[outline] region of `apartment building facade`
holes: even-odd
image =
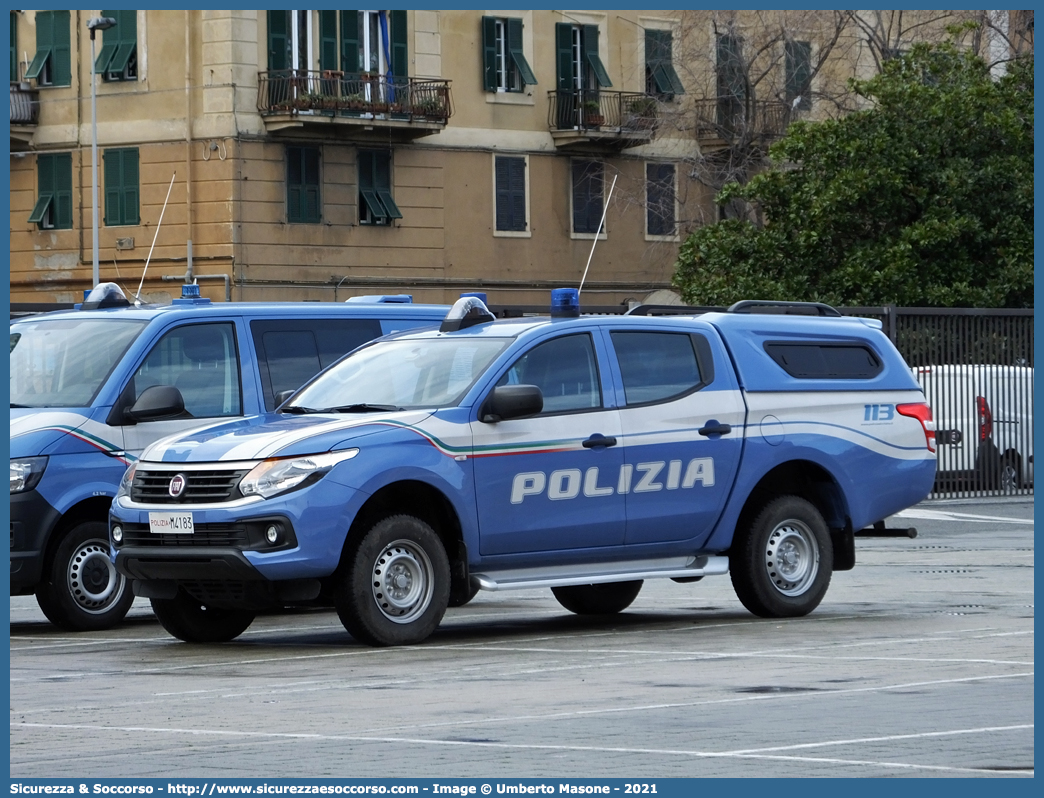
[[[363,293],[412,293],[416,301],[450,301],[462,291],[483,290],[498,304],[544,303],[549,288],[578,285],[587,268],[584,296],[593,305],[664,299],[681,238],[694,227],[717,219],[712,190],[689,164],[723,145],[743,109],[745,75],[728,69],[742,48],[742,37],[681,11],[382,11],[11,11],[11,298],[13,302],[77,301],[92,279],[91,82],[96,82],[99,165],[99,255],[101,279],[117,281],[132,295],[145,273],[141,296],[160,303],[176,293],[186,274],[199,281],[204,294],[216,300],[337,300]],[[813,82],[858,74],[867,53],[857,48],[822,70],[814,63],[829,26],[807,25],[778,45],[778,88],[758,101],[765,135],[777,135],[797,113],[816,114],[810,100]],[[101,14],[117,22],[95,38],[93,56],[86,21]]]

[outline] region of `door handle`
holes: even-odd
[[[709,420],[705,426],[698,430],[698,434],[709,437],[725,435],[731,432],[731,425],[727,424],[722,424],[714,420]]]
[[[610,436],[604,436],[598,433],[594,433],[591,437],[582,442],[582,446],[585,448],[597,448],[613,446],[617,444],[617,438]]]

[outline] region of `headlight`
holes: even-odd
[[[47,465],[48,457],[43,456],[23,458],[14,458],[10,460],[10,493],[14,494],[31,490],[38,484]]]
[[[131,488],[138,463],[136,462],[129,466],[122,478],[116,496],[117,499],[124,496],[129,496],[131,492]]]
[[[307,481],[315,481],[339,463],[352,458],[358,454],[358,448],[321,454],[296,457],[264,460],[253,468],[239,483],[239,489],[244,496],[258,495],[266,499],[301,486]]]

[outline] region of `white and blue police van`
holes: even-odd
[[[108,543],[107,512],[123,475],[145,447],[159,439],[207,423],[239,421],[275,409],[279,396],[298,388],[319,370],[363,343],[392,332],[438,324],[448,307],[411,304],[409,296],[373,297],[350,303],[261,303],[211,304],[194,285],[184,285],[182,297],[165,306],[131,305],[115,283],[99,284],[77,309],[26,317],[10,323],[10,531],[11,595],[33,594],[49,620],[68,630],[106,629],[124,617],[134,598],[126,579],[112,566]]]
[[[843,317],[822,305],[823,317],[758,314],[756,304],[690,317],[580,316],[576,290],[558,289],[548,317],[495,320],[478,298],[460,299],[438,329],[403,332],[366,344],[315,377],[275,411],[168,437],[150,446],[124,475],[109,518],[113,560],[171,634],[187,642],[227,641],[242,633],[262,609],[300,604],[333,606],[352,637],[371,645],[417,644],[435,631],[448,607],[464,604],[477,592],[548,586],[565,609],[582,614],[614,614],[630,606],[647,578],[689,582],[729,573],[741,603],[760,617],[800,616],[813,611],[824,597],[833,572],[854,567],[856,533],[923,499],[931,489],[937,461],[931,412],[901,356],[874,321]]]

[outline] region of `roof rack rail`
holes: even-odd
[[[698,315],[709,312],[719,312],[724,311],[724,307],[718,306],[661,305],[652,304],[648,305],[642,304],[634,307],[626,311],[624,315],[641,316],[651,316]]]
[[[824,303],[811,302],[762,300],[742,300],[730,306],[726,312],[733,313],[763,313],[787,315],[812,315],[834,317],[843,316],[838,310]]]

